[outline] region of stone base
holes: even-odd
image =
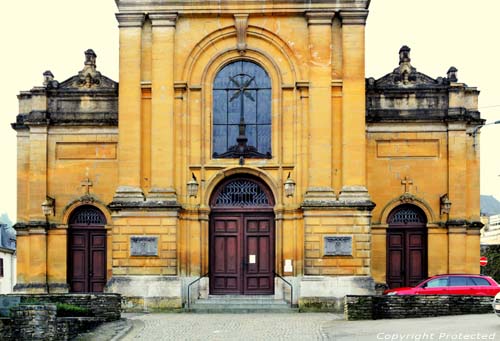
[[[66,283],[49,283],[48,286],[48,293],[52,294],[67,293],[69,292],[69,285]]]
[[[323,276],[303,276],[300,281],[300,297],[343,297],[346,295],[373,295],[375,292],[375,283],[372,277],[368,276],[337,276],[333,277]]]
[[[18,293],[37,294],[44,294],[48,293],[48,287],[46,283],[17,283],[14,287],[13,289],[14,293]]]
[[[331,206],[337,199],[335,193],[333,189],[329,187],[309,187],[306,191],[304,198],[303,206]]]
[[[177,196],[175,190],[171,188],[152,188],[149,192],[149,193],[146,199],[147,202],[152,203],[156,205],[173,205],[177,204]]]
[[[122,295],[122,308],[126,311],[156,311],[178,309],[182,308],[182,282],[180,278],[175,276],[114,276],[106,285],[105,292],[112,293],[118,293]]]
[[[123,202],[127,203],[132,202],[142,202],[145,200],[143,192],[140,188],[129,186],[119,186],[117,189],[113,198],[113,202]]]
[[[371,203],[370,197],[367,189],[363,186],[343,186],[339,196],[339,202],[362,204],[365,203]]]

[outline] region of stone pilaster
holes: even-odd
[[[118,152],[119,164],[118,173],[119,185],[113,198],[113,202],[136,202],[145,201],[141,187],[141,126],[139,122],[141,122],[141,41],[142,27],[145,17],[144,13],[118,13],[116,17],[119,23],[120,36],[119,41],[120,64],[119,81],[119,135]]]
[[[365,43],[365,23],[368,14],[367,10],[340,11],[342,22],[342,39],[343,61],[342,65],[343,85],[342,112],[342,139],[343,143],[342,160],[342,189],[339,197],[340,201],[351,202],[366,202],[370,200],[366,187],[366,163],[365,108]]]
[[[175,171],[174,152],[175,142],[174,115],[174,58],[175,36],[175,26],[177,17],[176,13],[150,13],[149,17],[152,23],[152,104],[151,159],[151,180],[152,186],[147,200],[163,203],[173,203],[177,201],[174,187]]]
[[[466,124],[465,122],[450,123],[448,125],[448,197],[452,204],[449,213],[449,220],[453,221],[466,219],[466,214],[467,210],[466,206],[467,198],[466,199],[467,191],[464,185],[468,183],[467,174],[467,147]]]
[[[309,94],[309,144],[308,181],[308,186],[303,202],[310,204],[317,202],[323,205],[336,200],[332,186],[332,108],[331,93],[332,53],[331,49],[332,39],[332,22],[335,12],[306,12],[309,29],[309,48],[310,54],[309,77],[310,81]]]

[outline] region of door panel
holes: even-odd
[[[274,294],[274,233],[272,233],[273,217],[269,215],[246,217],[245,220],[246,231],[245,236],[246,245],[245,252],[249,261],[247,269],[244,274],[246,285],[244,289],[246,294]]]
[[[210,286],[210,292],[213,294],[222,294],[239,293],[241,290],[241,269],[240,238],[240,233],[241,217],[235,215],[231,216],[224,216],[212,217],[211,245],[210,264],[211,271]]]

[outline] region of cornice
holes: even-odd
[[[123,27],[142,27],[143,24],[145,19],[145,14],[143,13],[116,13],[115,15],[117,20],[119,24],[118,27],[122,28]]]
[[[366,24],[366,20],[369,12],[368,10],[341,10],[340,12],[340,16],[342,21],[342,25],[364,25]]]
[[[177,13],[150,13],[149,12],[148,17],[151,21],[153,27],[175,27],[178,16]]]
[[[335,12],[306,12],[306,16],[308,23],[308,25],[331,25],[334,17],[335,16]]]

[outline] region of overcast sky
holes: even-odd
[[[15,221],[16,199],[16,148],[15,133],[10,127],[18,111],[17,93],[22,90],[27,90],[42,84],[44,71],[51,70],[57,80],[62,81],[76,74],[83,67],[84,51],[90,47],[97,53],[97,70],[118,82],[118,30],[115,18],[116,7],[114,0],[29,0],[25,1],[9,1],[2,5],[4,15],[0,21],[0,56],[2,79],[0,83],[0,136],[3,154],[1,179],[0,212],[6,211],[11,219]],[[366,29],[366,76],[378,78],[392,71],[398,64],[398,50],[404,44],[411,48],[412,65],[422,72],[434,78],[445,75],[450,65],[458,68],[458,81],[480,88],[480,114],[489,122],[500,120],[500,97],[498,92],[500,49],[498,44],[500,1],[494,0],[459,1],[455,0],[372,0]],[[499,156],[500,124],[484,127],[481,136],[481,194],[495,195],[500,200],[500,160]]]

